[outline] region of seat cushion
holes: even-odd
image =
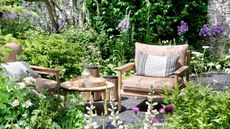
[[[128,78],[123,80],[122,83],[123,90],[143,92],[149,92],[151,88],[151,86],[154,90],[156,94],[161,93],[163,93],[165,87],[169,88],[173,88],[176,83],[177,83],[174,77],[175,76],[165,77],[151,77],[135,75],[133,75],[129,77]],[[179,79],[178,81],[179,85],[183,80],[181,79]]]
[[[178,61],[178,67],[184,66],[185,65],[185,61],[186,55],[188,49],[188,45],[187,44],[181,45],[167,45],[163,46],[157,45],[149,45],[140,43],[136,43],[135,46],[135,62],[137,62],[137,54],[139,52],[144,52],[142,53],[156,56],[172,56],[179,55],[180,57]],[[137,63],[135,64],[137,67]]]
[[[48,79],[42,78],[37,78],[35,84],[36,90],[41,91],[42,88],[43,90],[43,88],[48,90],[49,91],[56,91],[58,87],[58,85],[56,81]]]

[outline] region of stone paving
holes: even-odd
[[[139,120],[143,120],[144,118],[147,107],[147,106],[145,103],[146,99],[142,97],[138,97],[138,98],[131,96],[124,96],[122,99],[122,110],[118,115],[120,120],[126,123],[133,124],[134,124]],[[225,86],[229,88],[230,88],[230,75],[223,72],[219,72],[213,71],[215,72],[210,72],[202,74],[198,75],[200,76],[192,75],[190,77],[190,81],[197,83],[201,82],[202,84],[206,85],[210,85],[215,90],[223,90]],[[105,129],[114,129],[114,128],[111,124],[111,120],[109,120],[108,116],[104,117],[100,114],[103,112],[103,103],[101,102],[96,102],[95,104],[98,115],[95,119],[99,125],[100,126],[99,129],[101,129],[103,128],[102,124],[105,123],[102,121],[105,121],[106,124]],[[134,113],[131,111],[133,107],[135,107],[136,106],[140,108],[140,112],[135,116],[134,117]],[[163,118],[161,116],[157,116],[157,117],[159,120]]]

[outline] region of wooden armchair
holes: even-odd
[[[32,69],[32,71],[39,74],[43,74],[48,75],[55,76],[55,80],[53,80],[40,77],[42,76],[37,77],[34,86],[35,84],[35,90],[40,91],[41,91],[42,88],[44,88],[48,90],[48,92],[59,92],[60,80],[59,82],[60,74],[60,70],[52,68],[41,67],[37,66],[24,66],[26,67],[30,67],[27,69]],[[13,62],[17,61],[16,58],[17,54],[21,52],[22,50],[21,46],[19,44],[13,43],[9,43],[4,46],[4,47],[12,49],[12,50],[9,54],[9,55],[6,60],[6,62]]]
[[[176,85],[174,84],[179,84],[179,86],[183,86],[184,84],[184,79],[185,77],[185,81],[189,81],[188,67],[190,56],[190,54],[188,50],[188,45],[186,45],[165,46],[147,45],[145,44],[137,43],[135,44],[136,50],[135,59],[135,63],[129,63],[117,68],[118,84],[118,110],[121,110],[121,96],[123,95],[138,96],[142,96],[147,97],[151,87],[153,88],[155,93],[154,93],[156,98],[158,99],[162,99],[162,95],[164,88],[165,87],[172,88]],[[178,66],[176,70],[172,75],[165,77],[156,77],[139,75],[135,74],[125,79],[122,78],[123,73],[124,73],[130,70],[135,70],[135,69],[137,65],[137,52],[140,51],[147,54],[157,56],[169,56],[178,55],[180,56],[178,60]],[[158,63],[160,62],[155,62]]]

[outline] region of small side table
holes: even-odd
[[[101,91],[103,94],[104,97],[105,95],[104,104],[105,114],[107,114],[108,113],[107,106],[108,99],[110,94],[108,94],[109,90],[114,87],[114,84],[110,82],[106,81],[106,85],[102,86],[88,87],[77,87],[72,85],[70,81],[66,81],[68,82],[64,82],[60,84],[60,86],[64,91],[65,95],[64,93],[64,103],[66,106],[66,98],[69,92],[77,91],[80,92],[91,92],[91,95],[94,95],[94,91],[95,92]]]

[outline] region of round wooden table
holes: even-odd
[[[114,83],[108,82],[109,81],[104,82],[107,84],[103,86],[86,87],[81,87],[73,86],[71,82],[69,81],[66,82],[64,82],[60,84],[60,86],[64,91],[64,105],[66,105],[66,98],[69,92],[75,92],[73,91],[84,92],[91,92],[92,97],[94,93],[95,92],[99,92],[99,91],[103,93],[104,98],[104,102],[105,114],[107,114],[107,102],[110,94],[107,93],[111,90],[110,89],[114,87]]]

